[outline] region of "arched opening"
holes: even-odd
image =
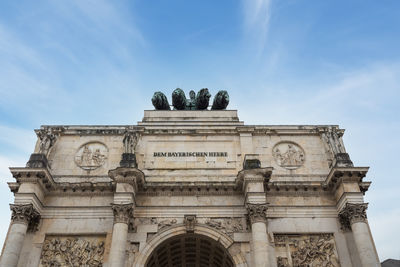
[[[156,247],[148,259],[145,266],[148,267],[211,267],[209,266],[218,267],[234,267],[233,261],[227,250],[218,242],[206,236],[195,234],[183,234],[172,237],[166,240]]]

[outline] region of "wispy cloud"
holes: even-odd
[[[252,43],[255,45],[256,53],[259,56],[263,51],[267,40],[267,36],[271,14],[271,0],[243,0],[242,2],[244,14],[244,31],[245,37],[248,41],[248,43]]]
[[[3,151],[0,156],[4,156],[4,158],[17,154],[25,153],[26,154],[32,153],[34,149],[36,139],[36,135],[33,130],[33,129],[29,131],[27,130],[0,125],[0,133],[1,131],[0,140],[0,146],[7,145],[10,150],[10,153],[5,154]]]

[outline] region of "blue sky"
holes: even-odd
[[[24,166],[33,150],[36,138],[33,130],[43,124],[134,124],[142,118],[144,109],[152,109],[150,98],[154,91],[163,90],[168,96],[177,86],[187,91],[207,87],[213,94],[222,89],[229,90],[231,102],[229,108],[238,110],[240,118],[247,124],[337,124],[346,129],[344,140],[347,149],[356,166],[372,166],[366,179],[373,182],[365,200],[370,203],[368,214],[371,228],[381,260],[388,258],[400,258],[400,249],[398,245],[400,217],[400,180],[394,168],[399,164],[400,100],[400,2],[396,0],[328,0],[180,1],[132,1],[73,0],[69,1],[0,1],[0,179],[0,214],[0,239],[2,244],[8,226],[10,213],[7,204],[14,201],[5,181],[13,181],[8,170],[8,166]]]

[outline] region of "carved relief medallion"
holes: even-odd
[[[108,151],[107,147],[103,144],[99,142],[90,142],[81,146],[78,150],[75,156],[75,161],[78,166],[85,170],[93,170],[103,165],[107,159],[108,157]]]
[[[305,154],[303,149],[298,145],[292,142],[286,141],[282,142],[280,142],[273,147],[273,155],[278,165],[287,169],[294,169],[298,168],[303,165],[303,164],[305,160]]]
[[[103,266],[103,259],[105,247],[105,237],[85,236],[87,237],[79,236],[63,236],[59,237],[53,236],[47,236],[43,245],[39,267],[66,266]]]
[[[274,234],[277,265],[279,267],[290,267],[313,266],[320,266],[339,267],[340,265],[338,257],[333,234],[307,234],[303,235],[293,234]]]

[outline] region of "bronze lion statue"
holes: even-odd
[[[175,110],[184,110],[186,109],[187,101],[185,94],[183,90],[179,88],[178,88],[174,90],[172,94],[172,104]]]
[[[197,111],[198,110],[205,110],[207,109],[209,104],[209,100],[211,96],[207,88],[202,88],[197,94],[195,103]]]
[[[167,97],[161,92],[157,91],[159,92],[155,92],[152,98],[152,103],[156,110],[170,110],[170,108]]]
[[[229,103],[229,95],[227,91],[223,90],[221,90],[215,96],[213,101],[212,110],[225,110]]]

